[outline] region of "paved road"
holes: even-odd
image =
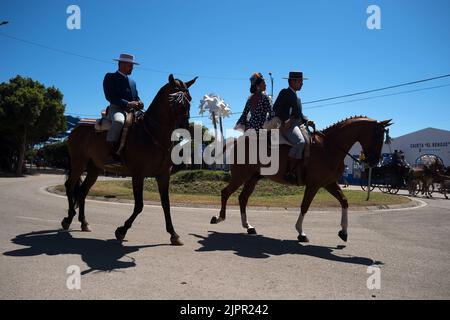
[[[340,215],[339,211],[321,212],[310,212],[305,220],[304,227],[312,243],[301,245],[297,243],[294,225],[298,215],[292,211],[249,211],[249,220],[259,232],[259,236],[248,236],[240,226],[240,216],[237,210],[229,211],[227,222],[211,226],[208,222],[217,209],[173,208],[174,224],[185,245],[181,247],[169,246],[169,235],[165,232],[162,208],[148,205],[126,237],[128,241],[121,244],[114,240],[114,231],[129,215],[132,209],[131,205],[87,201],[87,217],[93,229],[91,233],[80,233],[78,223],[73,223],[71,232],[60,232],[60,222],[67,209],[66,199],[46,192],[44,187],[63,183],[63,176],[42,175],[23,178],[0,178],[0,299],[262,299],[348,299],[450,299],[450,201],[441,198],[425,201],[428,205],[421,208],[392,211],[354,212],[349,213],[349,242],[345,244],[337,236]],[[67,268],[72,265],[79,266],[82,273],[80,290],[67,288]],[[367,278],[378,273],[368,273],[368,266],[376,265],[380,271],[381,289],[368,290]]]

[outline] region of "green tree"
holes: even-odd
[[[62,142],[58,142],[44,146],[43,148],[39,149],[38,154],[42,156],[48,164],[52,167],[54,167],[66,169],[68,165],[69,155],[67,141]]]
[[[16,76],[7,83],[0,83],[0,136],[8,137],[8,141],[13,141],[15,146],[16,154],[10,161],[16,163],[16,175],[22,175],[22,165],[27,147],[45,141],[50,137],[64,130],[66,126],[64,114],[65,106],[62,101],[64,95],[55,87],[46,87],[42,84],[29,78],[25,78],[20,76]]]

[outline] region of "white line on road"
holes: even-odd
[[[45,219],[32,217],[20,216],[15,217],[17,218],[31,220],[37,221],[54,222],[61,222],[57,220],[48,219]]]

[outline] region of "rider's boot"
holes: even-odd
[[[296,170],[298,163],[299,160],[295,158],[289,157],[288,158],[288,163],[286,173],[283,178],[287,183],[298,185],[298,181],[296,173]]]
[[[117,143],[115,142],[108,142],[110,148],[110,152],[104,164],[106,166],[123,166],[122,160],[120,155],[117,152]]]

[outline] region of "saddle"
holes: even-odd
[[[133,124],[143,119],[143,112],[139,110],[133,110],[125,112],[126,116],[124,125],[122,130],[119,147],[116,154],[121,154],[125,146],[125,145],[129,131]],[[94,125],[95,131],[98,132],[107,132],[111,128],[112,122],[108,118],[109,106],[106,109],[101,111],[101,118],[95,119],[81,119],[79,123],[82,124]]]
[[[304,174],[309,163],[311,152],[311,146],[314,144],[322,144],[323,142],[322,136],[320,132],[311,133],[305,124],[297,124],[305,140],[305,149],[304,147],[302,158],[296,161],[296,167],[300,164],[302,168],[301,172],[302,172],[301,176],[297,176],[297,185],[302,185],[304,181]],[[279,129],[281,126],[281,120],[277,117],[275,117],[271,120],[266,122],[263,127],[265,129]],[[272,146],[280,145],[285,145],[291,147],[293,146],[280,130],[280,133],[278,141],[271,140]]]
[[[321,142],[317,134],[311,134],[308,130],[307,126],[302,123],[299,127],[302,134],[305,140],[305,146],[302,157],[301,162],[303,159],[305,166],[309,160],[311,147],[312,143]],[[265,122],[263,128],[268,130],[273,129],[279,129],[281,125],[282,120],[275,116],[272,120]],[[290,147],[293,146],[284,135],[280,131],[279,140],[277,141],[271,141],[272,145],[276,146],[277,145],[286,145]]]

